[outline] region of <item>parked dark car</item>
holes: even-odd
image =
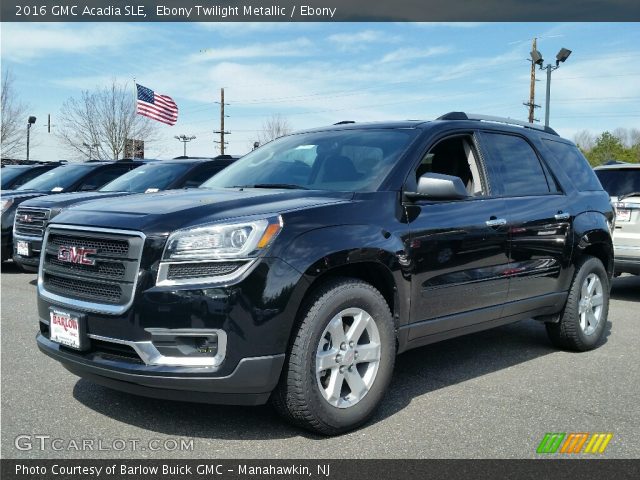
[[[31,180],[48,171],[61,165],[63,163],[57,162],[46,162],[48,163],[24,165],[11,165],[3,166],[0,171],[1,181],[1,190],[6,190],[15,189],[21,186]]]
[[[17,206],[23,202],[31,198],[52,194],[79,191],[85,192],[95,190],[132,169],[142,165],[145,161],[122,160],[115,162],[92,161],[83,163],[64,164],[44,173],[26,183],[14,190],[4,190],[0,192],[0,197],[2,202],[1,225],[1,261],[11,259],[13,250],[13,227]]]
[[[615,274],[630,273],[640,276],[640,164],[615,162],[594,169],[603,187],[610,195],[617,213],[613,238],[615,257]]]
[[[176,160],[167,160],[150,163],[129,172],[121,176],[94,192],[81,192],[44,196],[25,201],[18,207],[14,224],[14,249],[13,260],[25,270],[37,271],[43,234],[46,223],[57,215],[65,208],[84,201],[109,198],[140,193],[149,193],[178,188],[195,188],[239,158],[226,155],[213,158],[191,158]]]
[[[606,330],[610,280],[613,273],[612,206],[591,168],[574,144],[559,137],[551,128],[455,112],[430,122],[413,121],[366,124],[342,124],[285,136],[256,149],[195,190],[167,192],[81,204],[57,215],[46,229],[38,279],[39,349],[75,374],[105,386],[151,397],[201,402],[260,404],[270,399],[285,419],[322,434],[336,434],[363,424],[381,402],[391,380],[396,354],[419,346],[532,317],[544,323],[553,345],[582,352],[597,347]]]

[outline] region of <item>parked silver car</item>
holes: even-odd
[[[615,254],[615,274],[628,273],[640,275],[640,164],[626,163],[616,163],[598,167],[594,169],[604,189],[610,194],[612,202],[616,210],[616,219],[613,239]]]

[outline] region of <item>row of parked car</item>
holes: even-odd
[[[46,223],[67,207],[80,202],[138,193],[150,193],[166,190],[184,188],[195,188],[233,162],[238,156],[225,155],[213,158],[179,157],[172,160],[136,160],[126,159],[115,162],[94,161],[77,164],[65,164],[58,162],[30,165],[10,165],[2,168],[2,262],[11,258],[22,268],[29,271],[37,271],[42,238]],[[638,202],[640,195],[640,165],[614,161],[594,169],[603,187],[609,194],[617,212],[616,230],[614,237],[616,274],[629,273],[640,275],[640,216]]]
[[[38,266],[43,235],[46,224],[65,208],[80,202],[143,193],[151,193],[165,190],[197,187],[236,160],[238,156],[224,155],[212,158],[179,157],[173,160],[127,159],[116,161],[90,161],[82,163],[66,163],[52,162],[44,164],[7,166],[2,168],[2,262],[11,258],[23,269],[36,272]]]

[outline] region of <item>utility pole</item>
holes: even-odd
[[[229,142],[225,142],[224,135],[232,133],[225,130],[225,124],[224,126],[225,118],[225,105],[229,105],[224,102],[224,88],[220,88],[220,93],[221,97],[220,102],[215,102],[220,104],[220,131],[215,131],[212,133],[220,134],[220,141],[214,141],[214,143],[220,143],[220,154],[224,156],[225,146]]]
[[[174,136],[174,138],[182,142],[183,142],[184,148],[184,156],[187,157],[186,144],[196,138],[196,136],[188,136],[184,134],[183,134],[179,136]]]
[[[530,85],[530,94],[529,101],[523,104],[528,107],[529,111],[528,116],[528,122],[532,124],[535,120],[535,108],[539,108],[540,105],[535,104],[535,90],[536,74],[535,76],[536,68],[536,64],[532,58],[531,62]],[[537,38],[534,38],[532,44],[532,51],[537,51]]]

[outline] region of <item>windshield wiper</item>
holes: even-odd
[[[636,196],[640,196],[640,192],[631,192],[620,196],[617,201],[621,201],[627,198]]]
[[[308,188],[300,185],[283,183],[261,183],[263,184],[245,185],[238,185],[231,188],[262,188],[283,189],[295,189],[308,190]]]

